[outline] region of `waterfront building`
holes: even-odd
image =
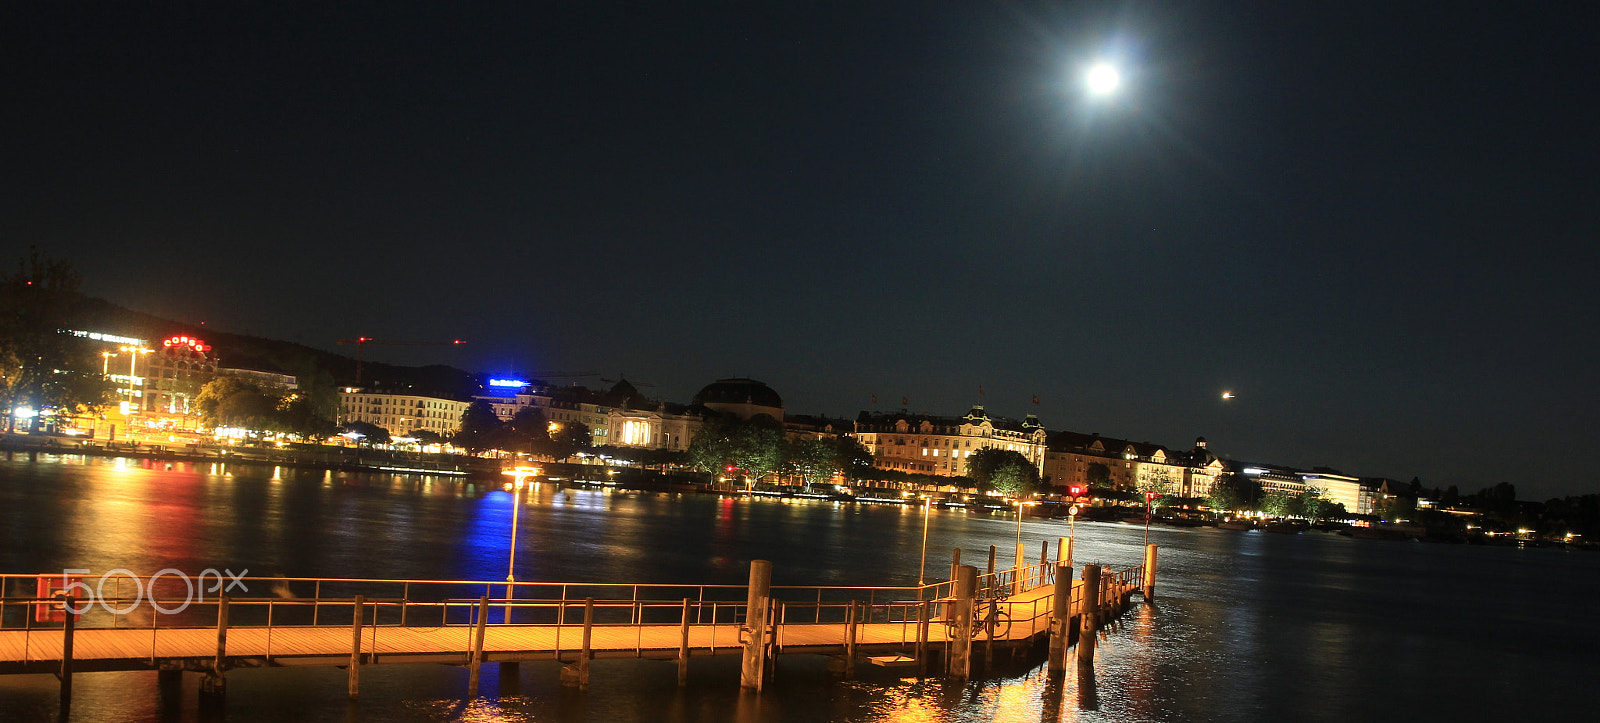
[[[1019,452],[1043,473],[1047,447],[1045,430],[1034,415],[1029,415],[1021,422],[989,416],[980,404],[961,417],[948,417],[920,414],[861,412],[854,424],[854,434],[872,456],[874,468],[940,476],[965,476],[966,461],[974,451],[988,447]]]
[[[341,407],[338,422],[342,424],[358,421],[373,424],[388,431],[394,436],[402,436],[417,430],[425,430],[449,437],[459,430],[461,418],[470,402],[428,396],[385,393],[346,387],[340,394]]]
[[[152,353],[144,354],[146,366],[143,410],[155,415],[178,418],[198,414],[192,403],[203,387],[218,376],[219,362],[210,345],[197,338],[181,335],[166,338]]]
[[[1363,483],[1359,478],[1343,475],[1334,470],[1325,468],[1314,468],[1312,472],[1301,472],[1301,477],[1307,489],[1313,490],[1322,498],[1332,503],[1343,504],[1347,512],[1357,514],[1374,514],[1376,509],[1377,489]]]

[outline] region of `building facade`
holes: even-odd
[[[452,435],[459,430],[461,417],[470,403],[461,401],[425,396],[369,392],[353,388],[346,388],[340,394],[341,409],[338,421],[342,424],[359,421],[372,424],[387,430],[395,437],[403,436],[417,430],[424,430],[447,436]]]
[[[927,415],[861,413],[855,424],[854,435],[872,456],[874,468],[940,476],[963,476],[967,473],[966,461],[977,449],[994,448],[1019,452],[1043,473],[1047,447],[1046,433],[1036,417],[1030,415],[1020,423],[989,416],[981,406],[975,406],[963,417],[943,417]]]

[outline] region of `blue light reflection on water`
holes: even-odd
[[[856,683],[832,680],[819,658],[785,657],[775,685],[754,702],[737,692],[737,658],[694,660],[690,688],[678,691],[671,666],[637,661],[597,661],[595,690],[587,698],[559,688],[554,665],[526,664],[518,676],[501,679],[494,665],[485,670],[486,700],[463,704],[464,670],[431,666],[376,666],[364,671],[360,716],[386,720],[910,720],[1219,720],[1482,717],[1581,712],[1600,633],[1592,602],[1600,595],[1600,556],[1549,550],[1488,549],[1355,540],[1316,533],[1296,536],[1154,528],[1150,539],[1162,545],[1160,598],[1155,606],[1138,605],[1103,639],[1091,687],[1073,671],[1058,689],[1029,661],[967,683],[905,680],[867,665]],[[33,572],[68,566],[97,569],[228,564],[281,575],[503,579],[510,531],[510,496],[495,484],[437,478],[235,468],[166,469],[86,459],[74,464],[0,462],[0,570]],[[520,512],[518,579],[741,583],[751,558],[772,559],[777,584],[865,584],[916,580],[922,517],[916,508],[543,487],[529,492]],[[345,719],[340,670],[241,670],[230,679],[230,720]],[[186,720],[195,716],[193,675],[176,701],[161,700],[150,673],[104,673],[79,677],[77,716],[86,720]],[[929,578],[943,578],[953,546],[981,566],[991,543],[1009,565],[1015,519],[936,510],[930,516]],[[1077,559],[1125,567],[1139,562],[1143,528],[1116,524],[1079,524]],[[19,721],[54,711],[54,680],[44,676],[0,678],[0,709]],[[1021,528],[1030,553],[1067,531],[1062,523],[1029,520]]]

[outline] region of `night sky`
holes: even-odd
[[[168,318],[333,349],[338,338],[469,341],[463,348],[369,348],[370,358],[506,374],[577,370],[626,375],[648,394],[681,402],[718,376],[752,376],[773,385],[793,412],[853,417],[862,408],[959,415],[976,402],[1001,415],[1038,414],[1048,427],[1186,447],[1201,434],[1225,457],[1476,488],[1510,480],[1525,499],[1600,491],[1600,476],[1584,460],[1600,437],[1600,291],[1600,4],[1572,2],[1226,2],[537,3],[359,2],[10,3],[0,14],[3,99],[0,247],[15,259],[32,243],[76,264],[90,294]],[[1109,99],[1084,93],[1082,69],[1104,57],[1121,67],[1125,85]]]

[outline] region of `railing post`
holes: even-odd
[[[930,619],[930,601],[919,601],[918,607],[916,649],[919,677],[926,674],[927,653],[929,637]]]
[[[348,666],[348,692],[350,700],[357,700],[359,687],[359,675],[362,659],[362,649],[361,640],[363,624],[364,606],[364,595],[355,595],[352,628],[352,651]]]
[[[1053,673],[1065,672],[1065,655],[1068,645],[1071,616],[1070,603],[1072,587],[1072,567],[1058,562],[1055,569],[1055,575],[1050,622],[1050,630],[1048,660],[1048,672]]]
[[[948,660],[947,674],[960,679],[967,679],[970,674],[970,658],[972,634],[974,598],[976,593],[977,568],[971,566],[962,566],[958,568],[954,588],[954,597],[953,610],[951,615],[952,629],[951,653]],[[991,561],[994,549],[991,545]]]
[[[770,595],[771,561],[753,559],[751,563],[748,587],[745,625],[740,629],[744,650],[741,669],[741,687],[761,690],[765,671],[765,646],[767,601]]]
[[[594,597],[585,597],[584,622],[581,649],[578,664],[578,687],[582,690],[586,690],[590,679],[590,663],[592,656],[592,635],[594,612]]]
[[[1143,574],[1143,585],[1142,594],[1146,601],[1153,600],[1156,573],[1157,545],[1152,544],[1146,546]]]
[[[1100,566],[1095,564],[1086,564],[1083,569],[1083,607],[1081,611],[1080,631],[1077,649],[1077,658],[1080,665],[1092,665],[1097,631],[1100,602],[1101,574]]]

